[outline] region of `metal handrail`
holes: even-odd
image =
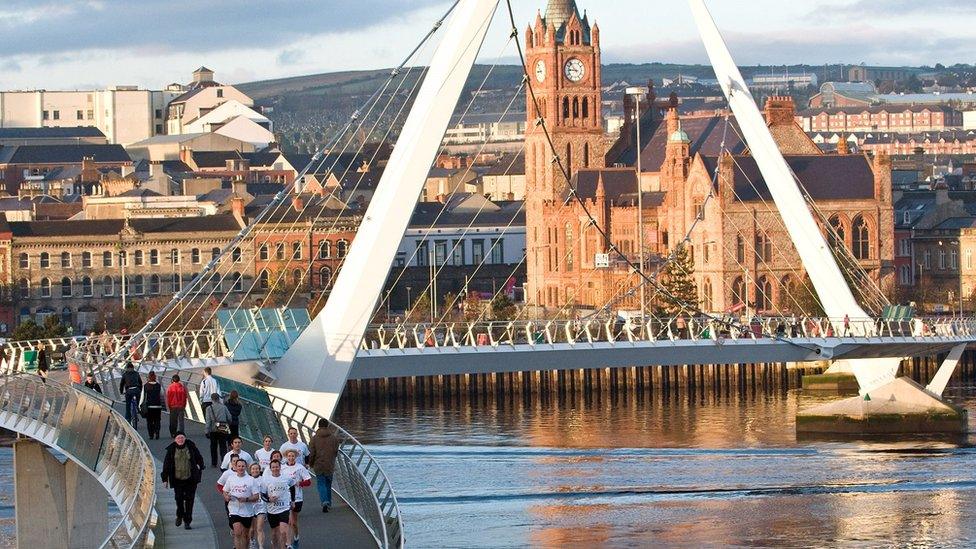
[[[377,461],[357,439],[336,424],[330,422],[340,440],[340,449],[333,486],[336,492],[352,509],[371,533],[380,548],[387,549],[401,549],[404,545],[401,514],[395,493],[390,482]],[[260,428],[247,428],[243,417],[240,432],[242,438],[261,446],[265,429],[297,427],[302,441],[309,442],[317,426],[320,416],[287,400],[268,394],[271,407],[240,395],[245,404],[244,409],[253,423],[258,424]],[[135,361],[138,366],[147,364],[166,388],[173,374],[178,374],[185,385],[190,398],[185,417],[190,421],[205,422],[198,395],[198,389],[202,376],[197,373],[178,368],[159,368],[160,363],[148,358]],[[98,378],[106,394],[119,399],[117,377],[118,369],[98,366],[99,360],[89,360],[83,362]],[[79,352],[74,356],[81,360],[84,354]]]
[[[105,400],[70,386],[50,381],[44,382],[37,376],[18,373],[0,374],[0,425],[57,449],[89,472],[104,487],[121,512],[122,518],[106,537],[101,547],[118,548],[152,547],[155,541],[153,531],[158,519],[156,508],[156,468],[154,459],[145,441]]]

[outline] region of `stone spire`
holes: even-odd
[[[585,37],[585,42],[589,43],[589,24],[580,13],[575,0],[549,0],[545,13],[544,19],[547,27],[552,25],[556,30],[556,37],[557,41],[562,41],[566,25],[574,15],[582,24]]]

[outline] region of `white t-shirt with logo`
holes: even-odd
[[[255,514],[254,503],[238,501],[238,499],[247,499],[260,493],[254,478],[247,475],[239,476],[235,474],[226,480],[223,485],[225,494],[229,494],[232,498],[228,505],[228,514],[243,517],[253,517]]]
[[[295,482],[295,502],[303,502],[303,491],[301,485],[302,482],[309,481],[312,477],[309,471],[300,463],[296,462],[296,465],[290,465],[284,464],[281,468],[281,475],[285,477],[291,477]]]
[[[280,450],[283,458],[287,458],[287,451],[293,449],[297,451],[298,453],[296,457],[296,463],[304,464],[310,453],[308,446],[299,439],[297,442],[293,443],[287,441],[281,445]]]
[[[285,513],[290,510],[291,502],[290,488],[297,485],[293,477],[282,474],[276,477],[270,474],[263,476],[262,483],[262,493],[269,498],[266,503],[266,510],[269,515]],[[274,497],[278,500],[273,502],[269,499]]]
[[[228,451],[225,455],[222,461],[220,468],[226,471],[230,466],[230,462],[231,456],[236,452]],[[237,452],[239,458],[245,460],[248,468],[253,461],[252,456],[247,452],[242,449]]]
[[[264,513],[267,513],[266,505],[263,499],[259,498],[257,502],[253,503],[253,508],[254,516]],[[264,492],[264,479],[262,475],[257,477],[250,477],[254,479],[256,492],[260,494]]]
[[[273,449],[269,450],[264,450],[264,448],[260,448],[254,452],[254,457],[260,465],[263,471],[267,471],[270,465],[271,457],[272,453],[276,450]]]
[[[228,470],[223,471],[217,482],[218,485],[223,486],[230,477],[236,475],[236,472],[228,469]]]

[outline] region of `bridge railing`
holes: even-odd
[[[378,546],[387,549],[403,548],[404,544],[401,515],[397,499],[391,484],[377,461],[359,441],[342,428],[332,423],[340,442],[340,452],[337,459],[333,488],[358,516],[376,540]],[[290,427],[296,427],[302,440],[309,442],[321,417],[293,403],[263,392],[268,398],[268,402],[259,402],[241,395],[244,406],[240,435],[250,442],[261,446],[265,434],[283,433]],[[132,360],[139,369],[154,371],[165,391],[175,373],[187,387],[189,399],[186,416],[189,421],[204,422],[203,411],[198,394],[202,375],[183,369],[177,364],[166,366],[152,358],[142,358]],[[87,362],[107,394],[118,400],[122,398],[118,386],[118,369]],[[88,356],[78,352],[75,357]]]
[[[774,338],[786,340],[799,339],[856,338],[933,338],[970,337],[976,335],[976,319],[943,317],[919,318],[908,320],[895,320],[867,318],[757,317],[743,321],[721,320],[704,317],[685,316],[666,318],[651,318],[644,321],[623,321],[616,319],[590,320],[512,321],[440,324],[386,324],[369,326],[360,349],[364,351],[379,351],[430,348],[490,347],[521,345],[535,346],[561,344],[626,343],[689,340],[756,340]]]
[[[33,375],[10,373],[0,376],[0,425],[41,442],[60,451],[89,471],[106,489],[121,513],[121,520],[107,535],[101,547],[121,548],[152,547],[154,543],[153,529],[157,522],[155,489],[156,469],[152,454],[143,439],[111,406],[109,401],[95,394],[50,381],[45,382]]]

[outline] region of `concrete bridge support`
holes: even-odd
[[[100,547],[108,532],[108,496],[100,484],[89,472],[70,460],[62,464],[44,445],[32,440],[19,440],[14,443],[15,503],[17,546],[22,549],[56,548],[93,549]]]

